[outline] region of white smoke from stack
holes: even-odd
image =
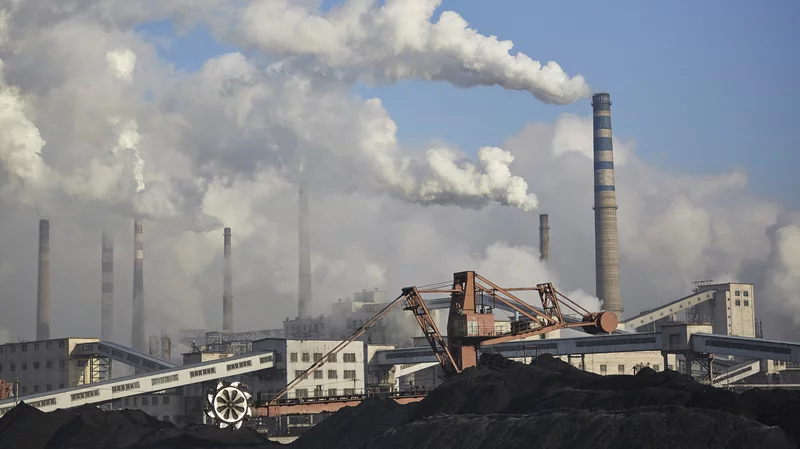
[[[240,13],[241,26],[233,27],[240,39],[256,45],[263,51],[277,54],[315,57],[331,68],[354,71],[363,74],[367,83],[393,83],[408,79],[445,81],[459,87],[472,87],[482,85],[499,85],[506,89],[527,91],[545,103],[567,104],[590,95],[591,91],[581,75],[570,77],[555,61],[542,64],[521,53],[511,54],[513,42],[479,34],[455,11],[443,11],[437,22],[432,22],[433,15],[442,0],[388,0],[383,4],[368,0],[349,0],[327,12],[309,6],[307,2],[299,3],[286,0],[251,1]]]
[[[131,82],[133,78],[133,73],[136,67],[137,57],[135,53],[129,49],[116,49],[106,53],[106,59],[109,71],[120,80],[128,82]]]
[[[800,290],[800,219],[797,223],[778,227],[771,237],[772,249],[768,260],[762,295],[757,296],[756,301],[763,301],[767,307],[789,319],[794,326],[800,326],[800,298],[798,294]]]
[[[22,182],[28,184],[38,185],[45,182],[49,171],[42,158],[41,151],[46,143],[41,136],[38,128],[28,117],[28,107],[18,88],[7,85],[3,71],[5,63],[0,58],[0,160],[5,168],[12,176],[13,182]]]

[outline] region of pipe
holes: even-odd
[[[102,232],[101,260],[102,279],[101,298],[101,341],[110,341],[114,340],[113,323],[114,316],[113,311],[113,292],[114,288],[113,273],[113,260],[114,246],[112,236],[107,232]]]
[[[310,316],[310,307],[312,298],[311,283],[310,250],[309,211],[309,205],[307,192],[305,183],[301,183],[299,191],[299,272],[298,299],[298,317],[303,318]]]
[[[223,290],[223,330],[229,331],[233,331],[233,304],[232,281],[231,250],[231,236],[232,238],[231,228],[224,228],[224,257]]]
[[[37,330],[36,337],[38,341],[50,339],[50,240],[49,236],[50,227],[49,220],[43,219],[39,221],[39,248],[38,271],[37,306]]]
[[[540,250],[541,255],[540,260],[545,263],[549,263],[550,259],[550,248],[549,229],[550,231],[549,222],[549,218],[548,214],[540,214],[539,218],[540,224],[539,230]]]
[[[595,230],[596,288],[597,297],[602,301],[602,309],[613,313],[620,319],[623,311],[620,284],[617,216],[611,120],[611,102],[609,93],[597,93],[592,97],[594,140],[594,196]]]
[[[133,349],[143,353],[148,353],[148,344],[145,332],[144,293],[143,268],[143,245],[142,240],[143,228],[141,220],[136,219],[134,225],[134,245],[135,249],[134,260],[133,304],[132,333],[131,343]]]

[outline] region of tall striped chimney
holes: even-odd
[[[113,240],[111,236],[108,232],[102,232],[101,261],[102,277],[101,300],[101,341],[110,341],[114,340],[113,323],[114,316],[113,309],[113,292],[114,288],[113,273]]]
[[[612,312],[620,319],[623,311],[620,285],[617,215],[613,157],[611,117],[610,111],[611,107],[610,95],[606,93],[597,93],[592,97],[594,138],[594,196],[595,230],[596,286],[596,292],[604,310]]]
[[[549,218],[548,214],[540,214],[539,218],[540,224],[539,230],[540,250],[541,255],[540,260],[548,264],[550,260],[550,248],[549,229],[550,231],[549,222]]]
[[[39,248],[38,271],[37,306],[37,332],[36,337],[38,341],[50,339],[50,244],[49,233],[50,227],[49,220],[43,219],[39,221]]]
[[[132,348],[143,353],[148,353],[148,341],[145,332],[144,293],[143,268],[143,249],[142,238],[143,228],[141,220],[136,219],[134,225],[134,245],[135,249],[134,260],[134,271],[132,319],[132,333],[131,344]]]
[[[309,206],[307,190],[305,184],[301,182],[299,190],[299,272],[298,299],[298,317],[304,318],[310,315],[311,295],[311,277],[310,254]]]
[[[233,304],[232,281],[231,250],[231,236],[232,238],[231,228],[224,228],[224,245],[223,290],[223,330],[233,331]]]

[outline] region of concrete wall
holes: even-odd
[[[701,286],[700,291],[716,289],[714,300],[701,306],[704,314],[707,314],[713,318],[714,326],[713,333],[717,334],[747,337],[755,337],[755,307],[754,288],[752,284],[729,283]]]
[[[77,344],[97,342],[99,339],[55,339],[53,340],[33,341],[0,345],[0,379],[12,382],[16,379],[20,379],[20,396],[30,394],[77,386],[91,381],[91,359],[71,359],[70,354]]]

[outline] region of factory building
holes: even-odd
[[[712,324],[714,334],[748,337],[756,337],[756,329],[754,288],[753,284],[731,283],[717,284],[705,283],[697,286],[696,290],[700,292],[714,290],[714,299],[698,305],[691,309],[688,314],[687,321],[700,324]]]
[[[0,378],[9,383],[19,380],[19,390],[20,396],[72,387],[103,380],[102,374],[104,370],[101,359],[96,357],[70,357],[76,346],[85,343],[97,342],[99,339],[72,338],[38,341],[13,343],[0,345]]]

